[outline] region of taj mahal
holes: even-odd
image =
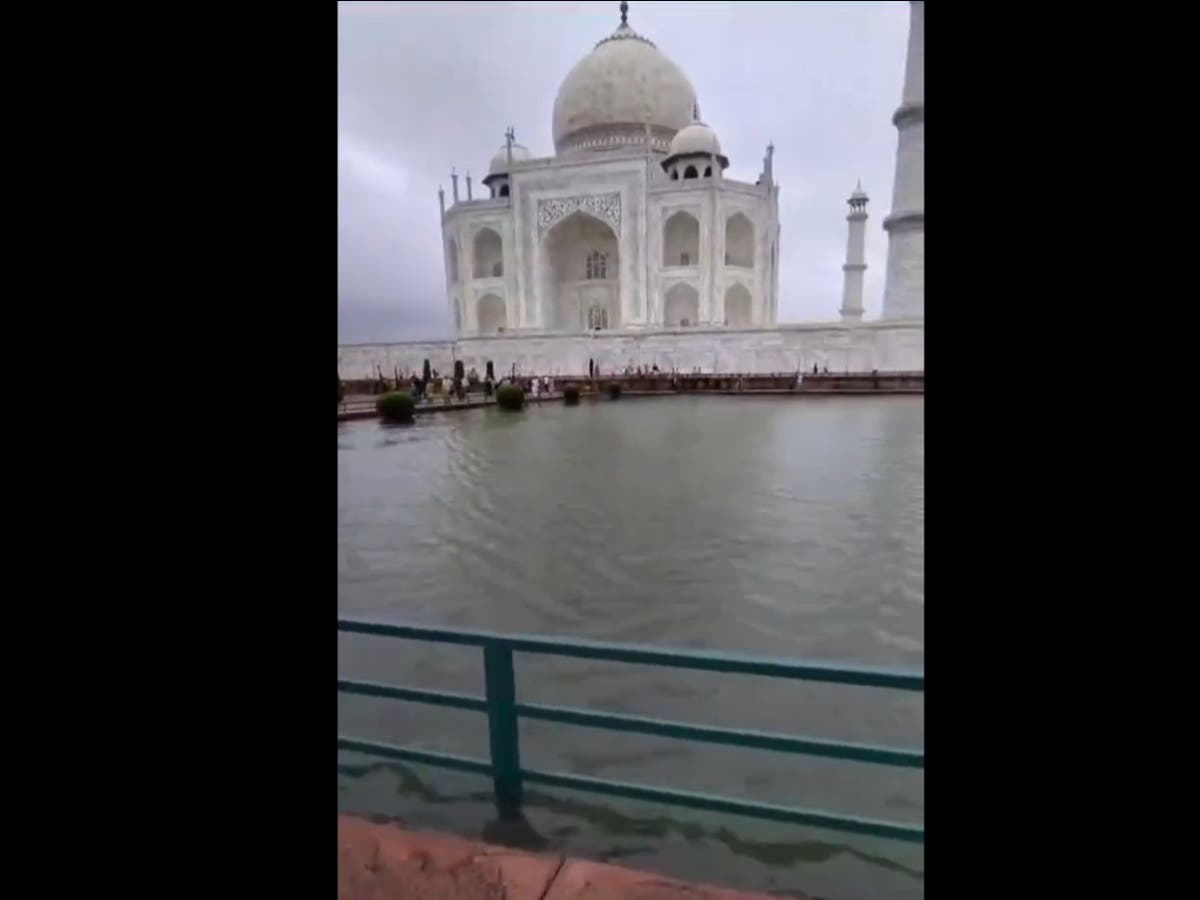
[[[912,0],[902,98],[893,118],[898,134],[892,210],[882,223],[888,246],[882,314],[878,320],[863,320],[863,284],[868,198],[859,187],[849,193],[845,227],[847,235],[841,307],[820,323],[778,323],[780,239],[779,187],[773,176],[774,147],[767,145],[754,183],[725,177],[730,164],[685,72],[629,23],[628,3],[620,3],[620,23],[565,75],[551,112],[554,156],[534,157],[509,128],[481,183],[486,196],[476,197],[468,179],[464,198],[453,175],[450,198],[438,189],[446,296],[456,332],[453,341],[339,345],[339,372],[343,378],[370,378],[378,371],[418,370],[425,359],[445,369],[453,358],[482,372],[490,360],[500,372],[583,375],[593,362],[608,372],[635,365],[713,372],[795,372],[821,366],[837,371],[924,371],[923,0]]]

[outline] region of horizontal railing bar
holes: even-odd
[[[338,617],[339,632],[477,646],[499,644],[520,652],[719,672],[746,674],[820,682],[915,691],[924,691],[924,672],[753,657],[747,655],[687,649],[667,649],[638,645],[605,643],[580,639],[498,634],[490,632],[372,621]]]
[[[924,827],[919,826],[739,800],[722,797],[598,779],[576,775],[521,768],[521,776],[527,782],[645,801],[828,829],[922,843],[924,839]],[[490,775],[492,768],[488,761],[339,736],[338,749],[433,766]]]
[[[801,754],[837,759],[913,768],[924,768],[924,751],[821,740],[754,731],[702,726],[664,720],[543,705],[518,703],[515,708],[519,717],[616,731],[631,732],[706,743]]]
[[[376,742],[346,737],[339,735],[337,741],[338,749],[345,750],[438,767],[487,775],[491,775],[492,767],[488,761],[479,759]]]
[[[446,707],[466,709],[476,711],[487,711],[486,699],[469,695],[409,688],[374,682],[359,681],[338,678],[338,692],[366,696],[379,697]]]
[[[920,843],[924,843],[924,827],[920,826],[732,799],[723,797],[604,780],[569,774],[522,769],[524,781],[607,795],[763,819]]]
[[[744,748],[761,749],[908,768],[924,768],[924,751],[822,740],[748,730],[729,729],[612,713],[596,712],[563,707],[517,703],[515,709],[518,715],[525,718],[616,731],[637,733]],[[380,683],[338,679],[338,692],[486,712],[486,700],[474,696],[399,687]]]

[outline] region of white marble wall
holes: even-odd
[[[490,293],[506,302],[506,330],[535,332],[557,327],[551,314],[559,287],[552,283],[545,239],[549,223],[558,222],[573,209],[584,209],[611,228],[618,244],[618,318],[621,328],[653,328],[664,323],[664,294],[680,280],[695,288],[699,296],[698,321],[719,326],[725,322],[725,293],[739,283],[751,294],[751,321],[760,328],[776,321],[778,279],[777,256],[779,234],[777,189],[717,177],[672,183],[662,171],[657,157],[649,158],[638,152],[610,156],[531,160],[515,167],[510,197],[456,203],[442,218],[444,244],[455,247],[458,279],[453,282],[447,257],[447,296],[460,336],[480,336],[478,302]],[[663,225],[669,216],[680,209],[691,213],[699,224],[699,242],[689,266],[663,265]],[[727,221],[739,212],[753,224],[752,266],[724,266]],[[475,238],[486,227],[503,239],[504,276],[477,278],[474,269]]]
[[[377,363],[389,376],[396,366],[403,371],[420,371],[426,357],[433,368],[449,371],[455,358],[483,373],[490,358],[498,374],[510,372],[514,363],[521,373],[587,374],[589,359],[597,361],[603,373],[623,370],[628,364],[689,371],[698,365],[705,372],[772,372],[811,371],[814,364],[833,372],[924,371],[924,323],[875,322],[852,325],[828,324],[776,326],[768,329],[691,328],[638,333],[604,332],[583,335],[519,334],[466,338],[455,341],[338,346],[340,376],[349,379],[372,377]]]
[[[898,138],[892,212],[883,223],[889,237],[888,256],[882,314],[883,319],[911,319],[924,317],[924,58],[924,0],[911,0],[910,5],[910,29],[902,104],[892,119],[898,130]]]

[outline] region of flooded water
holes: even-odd
[[[924,439],[922,397],[769,398],[671,397],[535,407],[516,415],[492,409],[424,416],[410,427],[387,428],[370,421],[338,426],[338,611],[382,619],[917,668],[924,667]],[[487,778],[340,753],[339,809],[403,818],[412,825],[596,859],[732,887],[808,894],[838,900],[922,897],[925,857],[920,846],[550,789],[527,788],[527,827],[517,830],[495,824]],[[922,695],[572,660],[516,656],[519,699],[825,738],[922,747],[924,709]],[[923,819],[923,772],[527,722],[521,725],[521,762],[532,767],[902,821]],[[486,720],[482,714],[347,696],[339,697],[340,733],[486,759]],[[481,650],[340,635],[341,675],[482,695]]]

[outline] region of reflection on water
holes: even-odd
[[[373,422],[339,426],[339,611],[460,626],[905,666],[923,667],[923,400],[919,398],[702,398],[634,399],[569,408],[548,404],[514,416],[487,410],[421,417],[412,427],[386,429]],[[921,896],[923,853],[919,847],[562,792],[530,794],[527,839],[567,852],[734,886],[852,898]],[[924,705],[921,696],[601,663],[517,656],[521,699],[817,736],[921,747]],[[522,759],[531,766],[917,822],[924,812],[922,773],[601,732],[546,723],[521,723]],[[415,823],[478,836],[494,828],[484,779],[342,755],[338,793],[342,807],[410,818]],[[478,651],[343,636],[338,667],[343,674],[479,694],[482,676]],[[340,731],[478,757],[488,753],[483,716],[345,696],[339,703]]]

